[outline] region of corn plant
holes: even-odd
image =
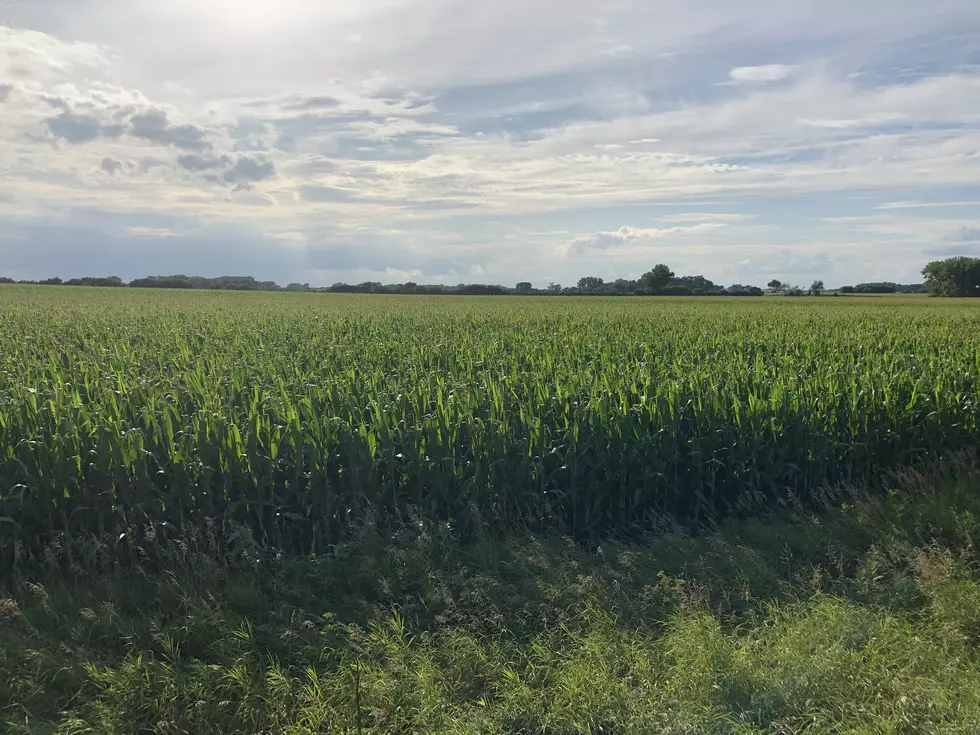
[[[829,485],[866,485],[888,470],[976,444],[980,436],[980,309],[966,303],[925,300],[572,300],[172,292],[6,287],[0,291],[0,545],[3,555],[44,543],[120,537],[145,524],[234,524],[264,544],[304,552],[330,548],[363,524],[449,523],[462,534],[476,527],[552,529],[583,536],[642,529],[655,514],[700,520],[742,509],[815,498]]]

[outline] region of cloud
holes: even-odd
[[[639,228],[628,226],[624,226],[610,232],[597,232],[588,236],[574,239],[568,242],[566,247],[566,251],[579,254],[589,251],[598,250],[603,251],[621,246],[634,241],[643,239],[660,238],[710,231],[725,227],[722,223],[700,223],[692,226],[680,226],[665,228]]]
[[[834,253],[826,251],[806,252],[787,250],[777,250],[764,254],[760,257],[752,257],[738,262],[738,272],[751,279],[767,279],[773,276],[785,278],[788,274],[805,286],[811,278],[830,278],[832,274],[839,273],[843,258]]]
[[[207,131],[194,125],[172,125],[165,111],[154,108],[134,113],[131,108],[119,105],[110,99],[102,98],[102,107],[97,107],[90,101],[81,102],[77,107],[93,111],[80,112],[74,111],[68,101],[59,97],[46,97],[44,101],[50,106],[62,110],[58,115],[45,121],[50,132],[58,138],[74,144],[88,143],[102,138],[116,139],[125,134],[135,138],[160,145],[198,151],[212,148]]]
[[[233,159],[230,155],[210,156],[201,156],[194,154],[184,154],[177,157],[177,164],[185,170],[200,174],[208,181],[233,184],[246,188],[251,184],[272,178],[276,175],[275,165],[270,161],[261,161],[245,154]],[[259,203],[270,203],[270,200],[263,200]],[[245,203],[245,199],[241,198],[236,200]],[[255,203],[252,199],[247,203]]]
[[[909,201],[887,202],[877,206],[876,209],[884,210],[903,209],[935,208],[950,207],[980,207],[980,200],[976,201],[957,201],[935,202],[919,202]]]
[[[48,120],[46,124],[52,134],[71,143],[86,143],[102,137],[119,137],[122,133],[122,128],[116,125],[104,126],[100,120],[93,115],[75,113],[64,111],[57,116]]]
[[[179,236],[179,233],[165,227],[157,227],[135,226],[127,229],[128,233],[134,236],[144,238],[167,238]]]
[[[806,126],[816,128],[823,128],[833,130],[845,130],[864,127],[876,127],[902,121],[906,118],[900,113],[886,113],[874,114],[855,119],[809,119],[801,118],[800,123]]]
[[[721,213],[699,212],[690,212],[663,216],[657,219],[668,222],[728,222],[735,223],[753,219],[756,215],[740,213]]]
[[[642,237],[656,237],[659,231],[654,229],[641,229],[625,226],[611,232],[597,232],[590,236],[574,239],[568,245],[573,252],[581,252],[596,249],[602,250],[627,243]]]
[[[335,187],[327,186],[305,186],[300,189],[300,195],[306,202],[321,203],[347,202],[357,200],[359,196],[357,191]]]
[[[792,65],[776,64],[737,67],[730,70],[729,75],[730,79],[737,82],[762,83],[780,81],[788,78],[796,71],[797,67]]]
[[[139,170],[144,174],[149,172],[156,168],[168,168],[168,163],[160,159],[152,157],[141,158],[139,162]]]
[[[231,163],[231,159],[225,155],[214,157],[204,157],[193,154],[185,154],[178,157],[177,161],[180,166],[186,170],[198,172],[223,168]]]
[[[7,75],[47,81],[78,72],[85,73],[106,68],[111,64],[112,56],[102,44],[82,42],[66,42],[51,35],[33,30],[0,25],[0,70],[5,70]],[[4,9],[5,15],[12,10],[9,2]],[[34,7],[19,8],[30,13]],[[18,3],[19,6],[36,5],[32,3]]]
[[[234,189],[233,198],[236,203],[245,205],[251,207],[270,207],[278,204],[277,199],[266,193],[252,190],[251,184],[246,183],[241,183]]]
[[[123,168],[123,163],[116,159],[106,157],[102,159],[101,166],[101,170],[105,172],[111,176],[114,175]]]
[[[260,161],[248,156],[241,156],[236,161],[234,165],[224,173],[223,177],[226,182],[238,184],[248,184],[272,178],[276,175],[275,165],[270,161]]]
[[[966,257],[980,257],[980,241],[970,243],[952,244],[928,248],[924,250],[923,255],[933,258]]]
[[[0,103],[3,103],[7,101],[14,87],[10,84],[0,83]]]
[[[313,96],[297,102],[287,105],[286,109],[298,111],[304,111],[326,109],[332,109],[340,106],[341,102],[339,99],[328,96]]]
[[[505,0],[488,6],[440,0],[382,3],[280,1],[272,17],[249,2],[236,9],[233,33],[216,46],[213,29],[229,19],[224,3],[143,3],[48,0],[2,11],[14,28],[0,28],[0,82],[14,89],[0,109],[0,191],[5,229],[11,215],[43,223],[68,211],[128,218],[106,248],[144,275],[149,263],[173,263],[159,272],[214,267],[243,251],[228,248],[225,239],[258,232],[247,244],[268,256],[253,265],[276,269],[282,232],[295,233],[296,280],[330,279],[346,264],[344,278],[421,270],[426,277],[465,278],[477,264],[483,278],[507,282],[517,270],[534,281],[574,281],[580,269],[617,270],[625,277],[647,269],[655,247],[676,270],[702,268],[716,281],[747,281],[777,252],[791,253],[778,276],[800,282],[811,275],[805,253],[832,253],[837,260],[812,267],[850,268],[848,280],[914,279],[928,248],[980,221],[980,173],[980,75],[968,65],[980,12],[969,0],[895,0],[887,14],[874,4],[810,0],[779,4],[706,0],[692,4],[596,3],[589,0]],[[128,227],[168,228],[223,256],[222,260],[182,245],[159,256],[127,245]],[[25,245],[22,260],[45,269],[42,250]],[[204,221],[225,233],[196,240],[191,235]],[[40,243],[51,230],[20,229],[26,243]],[[159,222],[163,211],[187,213],[186,221]],[[112,21],[125,9],[126,28]],[[330,244],[329,258],[314,243]]]
[[[130,121],[130,134],[138,138],[161,145],[172,146],[188,150],[201,150],[208,149],[212,146],[207,140],[207,132],[201,128],[190,124],[178,125],[172,125],[169,121],[167,113],[160,109],[151,109],[133,116]]]
[[[976,226],[965,226],[960,228],[957,232],[947,238],[949,241],[959,243],[980,243],[980,227]]]

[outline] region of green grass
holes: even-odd
[[[142,539],[149,559],[98,575],[67,578],[57,565],[0,593],[0,730],[15,733],[767,733],[976,733],[980,727],[980,590],[975,539],[980,531],[980,478],[973,455],[930,473],[908,473],[888,485],[890,492],[813,514],[780,512],[694,534],[668,526],[640,541],[581,545],[557,536],[457,539],[445,527],[423,528],[392,541],[367,531],[329,555],[298,559],[250,549],[229,549],[204,535],[186,538],[163,559],[153,538]]]
[[[465,535],[479,529],[556,531],[584,538],[639,531],[664,514],[696,521],[773,504],[816,503],[827,485],[869,485],[886,469],[928,461],[980,441],[980,308],[964,303],[851,299],[632,299],[440,298],[133,291],[11,287],[0,292],[0,559],[9,564],[53,544],[84,560],[96,557],[105,538],[126,539],[143,523],[172,528],[211,522],[296,554],[327,550],[372,523],[394,530],[419,522],[446,523]]]

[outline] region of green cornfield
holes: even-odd
[[[40,544],[116,538],[144,525],[233,524],[264,544],[303,553],[329,548],[366,523],[392,529],[431,521],[466,533],[475,527],[549,529],[582,536],[633,531],[664,514],[695,521],[754,507],[815,499],[830,486],[869,484],[886,471],[977,444],[980,434],[980,308],[963,302],[925,299],[575,299],[358,296],[5,287],[0,295],[0,560]]]

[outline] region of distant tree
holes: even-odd
[[[693,276],[685,276],[672,278],[670,286],[680,286],[689,289],[692,293],[695,291],[708,292],[721,289],[717,285],[702,275],[697,275]]]
[[[767,285],[770,292],[774,294],[783,291],[785,287],[781,281],[777,279],[772,279]]]
[[[823,280],[815,280],[811,285],[809,291],[810,295],[816,296],[820,296],[823,291],[825,290],[825,286]]]
[[[611,284],[606,284],[611,287],[613,293],[625,295],[626,294],[630,294],[637,290],[637,282],[630,280],[619,278]]]
[[[117,276],[110,276],[108,277],[90,277],[74,278],[65,282],[65,285],[76,286],[120,287],[126,284]]]
[[[765,294],[760,288],[753,286],[738,284],[734,284],[726,289],[725,290],[725,294],[735,296],[761,296]]]
[[[532,282],[521,282],[516,284],[515,292],[519,294],[526,294],[530,293],[533,289]]]
[[[502,286],[486,284],[460,284],[452,289],[451,293],[463,295],[504,295],[508,292]]]
[[[212,288],[222,290],[251,291],[259,291],[280,290],[280,288],[276,283],[269,281],[257,281],[254,277],[248,276],[222,276],[214,279],[206,279],[210,284],[205,288]]]
[[[854,289],[855,293],[874,294],[884,294],[897,292],[899,287],[898,284],[891,282],[876,282],[872,283],[859,283]]]
[[[846,294],[852,294],[856,292],[855,287],[853,286],[844,286],[839,289],[839,293]]]
[[[667,265],[663,264],[658,264],[650,271],[641,276],[640,281],[640,285],[646,292],[655,294],[661,292],[671,281],[675,275]]]
[[[784,285],[784,295],[794,297],[800,296],[804,296],[806,292],[798,286],[792,286]]]
[[[583,277],[578,281],[577,288],[582,291],[586,292],[590,292],[598,290],[603,286],[604,282],[602,278],[594,277]]]
[[[954,257],[946,260],[929,262],[922,270],[922,274],[925,278],[925,287],[932,295],[951,297],[980,297],[980,258],[960,257]]]
[[[562,285],[552,282],[547,287],[548,292],[556,295],[562,293]]]
[[[11,284],[15,283],[15,279],[8,277],[0,277],[0,283],[5,284]]]

